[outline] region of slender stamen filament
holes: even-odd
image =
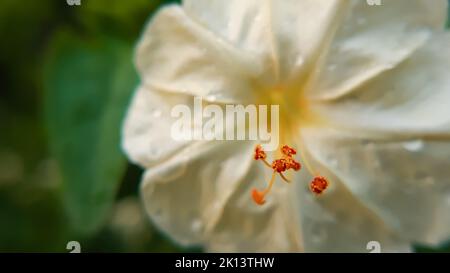
[[[268,186],[264,191],[264,193],[265,195],[269,193],[272,188],[273,185],[275,180],[276,174],[276,172],[273,172],[272,175],[271,180],[269,182]]]
[[[291,181],[284,176],[283,173],[279,173],[280,176],[285,182],[290,183]]]
[[[265,159],[261,159],[261,160],[267,167],[272,168],[271,164],[268,163]]]
[[[267,188],[262,191],[258,191],[257,189],[252,189],[252,197],[255,203],[262,205],[266,202],[265,197],[271,190],[275,181],[276,176],[277,172],[281,178],[285,182],[289,183],[291,182],[283,173],[286,171],[291,169],[298,172],[301,168],[301,164],[294,159],[294,155],[296,155],[297,151],[289,146],[285,145],[280,149],[281,153],[281,158],[273,160],[272,165],[266,160],[267,156],[261,145],[257,145],[255,149],[254,160],[261,160],[265,165],[273,170],[271,179],[268,184]],[[305,165],[308,170],[315,178],[310,182],[310,190],[317,195],[322,193],[328,186],[329,183],[326,178],[321,176],[316,172],[314,172],[309,163],[304,156],[303,161]]]
[[[276,174],[276,172],[273,172],[272,175],[271,179],[266,189],[262,191],[258,191],[257,189],[253,189],[252,193],[252,197],[255,203],[256,203],[259,205],[263,205],[266,201],[265,202],[265,197],[271,190],[275,180]]]

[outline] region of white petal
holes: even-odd
[[[433,36],[429,43],[417,51],[397,67],[384,73],[357,89],[350,95],[328,103],[318,104],[316,111],[331,124],[349,129],[355,128],[373,132],[377,131],[383,134],[393,133],[404,135],[413,135],[418,134],[432,136],[437,134],[448,135],[450,131],[450,108],[448,103],[450,99],[450,80],[448,68],[450,67],[450,35],[446,33]]]
[[[260,64],[251,55],[242,53],[187,16],[179,6],[168,6],[159,11],[149,24],[137,47],[135,60],[138,70],[145,85],[171,92],[184,93],[203,97],[212,101],[231,102],[243,102],[251,100],[253,87],[250,78],[261,71]]]
[[[287,79],[294,70],[304,71],[305,64],[312,61],[319,50],[318,46],[327,35],[336,14],[340,1],[336,0],[285,0],[281,1],[263,0],[185,0],[183,5],[188,14],[200,22],[215,33],[241,50],[257,54],[264,63],[266,69],[261,80],[269,84]]]
[[[370,6],[365,1],[353,0],[345,20],[341,25],[327,52],[323,57],[323,63],[319,66],[314,83],[308,90],[310,96],[319,99],[332,99],[343,95],[381,73],[390,69],[406,58],[425,42],[433,31],[443,30],[447,16],[447,0],[436,0],[431,5],[429,0],[400,0],[382,1],[382,6]]]
[[[137,90],[129,107],[122,133],[122,146],[132,161],[145,167],[149,167],[162,161],[189,143],[188,141],[175,141],[171,134],[171,127],[175,120],[171,115],[171,110],[175,105],[182,104],[192,107],[193,99],[191,96],[185,96],[150,90],[141,86]]]
[[[402,238],[411,242],[418,242],[432,244],[438,243],[450,237],[450,216],[448,212],[450,208],[450,170],[447,165],[450,157],[450,141],[426,141],[419,139],[405,140],[401,142],[376,139],[366,139],[350,133],[333,130],[317,129],[302,129],[302,135],[306,146],[313,159],[330,171],[335,177],[344,183],[347,189],[368,208],[379,217]]]
[[[251,189],[255,187],[261,190],[265,187],[271,172],[259,162],[252,159],[254,143],[239,141],[235,142],[199,142],[182,150],[175,156],[162,164],[146,171],[141,188],[141,194],[147,211],[154,223],[178,242],[184,245],[203,244],[210,251],[286,251],[301,250],[300,231],[294,210],[299,207],[291,205],[296,200],[288,190],[290,186],[278,181],[264,206],[259,206],[252,202]]]
[[[272,189],[265,199],[266,203],[261,206],[254,203],[251,197],[251,191],[255,188],[262,191],[266,186],[271,177],[272,171],[266,167],[260,162],[253,161],[251,170],[242,180],[238,188],[229,198],[218,221],[211,231],[207,246],[207,251],[220,252],[304,252],[302,233],[300,218],[302,208],[298,205],[299,199],[294,185],[283,182],[280,177],[277,177]],[[300,173],[295,173],[294,176]]]
[[[399,236],[391,229],[374,213],[363,203],[349,192],[345,185],[326,168],[311,159],[307,151],[304,151],[304,156],[309,159],[309,164],[320,171],[320,175],[324,176],[329,180],[330,185],[322,195],[316,196],[310,191],[308,187],[312,177],[304,177],[295,181],[296,185],[296,189],[299,201],[299,212],[301,216],[302,229],[304,241],[305,252],[350,252],[367,253],[371,251],[367,247],[369,242],[374,241],[380,243],[380,252],[409,252],[411,247],[409,242]],[[305,169],[302,173],[306,173]]]
[[[270,11],[270,7],[268,1],[254,0],[239,1],[235,0],[187,0],[183,2],[183,7],[188,15],[218,36],[236,47],[242,50],[259,54],[265,54],[270,52],[270,23],[269,19]]]
[[[296,86],[303,83],[317,59],[324,49],[323,46],[333,34],[347,6],[346,1],[332,0],[286,0],[280,1],[272,0],[272,26],[278,53],[280,76],[280,80],[285,81],[294,81],[289,84]]]

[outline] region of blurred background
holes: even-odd
[[[155,228],[143,213],[138,194],[139,181],[142,171],[139,167],[129,164],[120,149],[120,128],[129,100],[138,81],[132,62],[133,47],[149,18],[162,5],[180,1],[154,0],[81,0],[81,6],[69,6],[66,0],[49,0],[31,1],[1,0],[0,5],[0,81],[1,85],[0,108],[0,252],[70,252],[65,248],[69,241],[80,241],[82,252],[163,252],[202,251],[201,248],[181,248]],[[416,245],[416,252],[450,251],[450,243],[437,248]]]

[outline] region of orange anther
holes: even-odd
[[[296,154],[296,150],[292,148],[287,145],[285,145],[281,148],[281,152],[285,155],[289,157],[291,157],[291,156]]]
[[[257,145],[255,148],[255,152],[254,157],[255,160],[261,159],[265,160],[267,156],[261,145]]]
[[[253,189],[252,192],[252,197],[255,203],[259,205],[263,205],[266,202],[264,198],[265,197],[265,193],[257,190],[258,189]]]
[[[286,164],[286,168],[289,169],[295,169],[293,170],[297,171],[301,169],[301,164],[291,157],[286,157],[285,160]]]
[[[284,159],[277,159],[272,162],[272,169],[275,171],[279,173],[286,171],[287,167],[288,169],[287,161]]]
[[[322,193],[328,186],[329,183],[328,182],[326,178],[321,176],[317,176],[311,181],[310,186],[310,190],[314,193],[318,195]]]

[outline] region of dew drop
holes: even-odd
[[[372,141],[366,140],[364,140],[361,142],[364,147],[368,150],[373,150],[375,149],[375,145]]]
[[[327,239],[327,234],[326,230],[322,227],[317,227],[313,229],[311,235],[312,236],[311,238],[313,242],[317,244],[323,242]]]
[[[157,148],[153,146],[150,148],[150,155],[153,157],[158,157],[159,155],[159,151],[161,151]]]
[[[422,182],[425,187],[433,186],[435,184],[435,180],[434,178],[430,176],[431,177],[425,177]]]
[[[258,24],[259,23],[261,22],[261,15],[259,15],[254,18],[254,22]]]
[[[162,216],[162,209],[160,208],[156,208],[154,211],[153,215],[156,219],[160,219]]]
[[[386,69],[391,69],[395,68],[396,64],[394,63],[388,63],[385,65]]]
[[[216,97],[215,95],[208,95],[206,98],[206,100],[213,102],[215,102],[217,98]]]
[[[357,23],[358,25],[362,25],[366,24],[367,20],[365,18],[361,17],[357,19]]]
[[[158,110],[153,110],[152,113],[153,117],[161,117],[162,113],[162,111]]]
[[[212,208],[214,211],[218,211],[221,207],[221,203],[218,201],[217,201],[213,203]]]
[[[203,226],[203,225],[200,219],[196,219],[192,221],[191,225],[191,229],[193,232],[197,232],[201,231],[201,230]]]
[[[328,64],[327,70],[330,71],[334,71],[337,67],[337,65],[335,64],[330,64],[329,66]]]
[[[403,145],[404,148],[409,151],[414,152],[420,151],[423,147],[424,145],[423,141],[419,140],[414,140],[412,141],[404,142]]]
[[[450,206],[450,194],[447,194],[446,198],[445,199],[447,206]]]
[[[301,56],[300,56],[296,58],[294,64],[295,67],[299,67],[303,66],[304,62],[304,58]]]
[[[337,167],[338,165],[338,160],[334,157],[330,155],[328,155],[327,158],[327,160],[332,167]]]

